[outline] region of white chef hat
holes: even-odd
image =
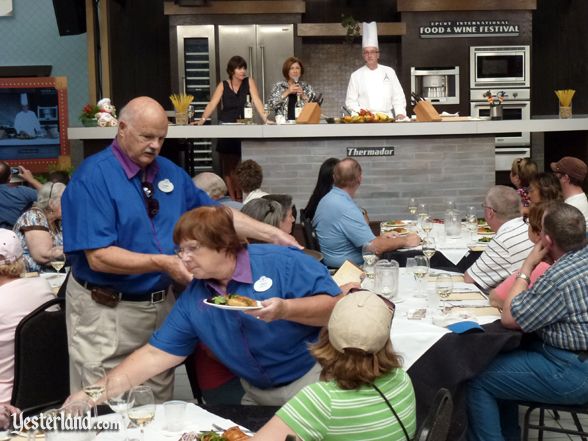
[[[27,93],[21,93],[20,98],[20,102],[21,106],[29,105],[28,104],[28,97]]]
[[[363,29],[362,42],[362,48],[369,47],[374,47],[379,48],[378,42],[377,27],[377,22],[362,22]]]

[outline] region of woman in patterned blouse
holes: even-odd
[[[284,116],[286,120],[295,120],[295,107],[299,95],[305,104],[314,97],[315,93],[311,85],[301,80],[301,78],[304,73],[304,67],[300,59],[293,57],[289,57],[283,64],[282,72],[285,79],[284,81],[280,81],[274,85],[267,101],[270,112],[273,111],[276,116]]]

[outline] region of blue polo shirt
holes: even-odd
[[[37,200],[37,192],[33,189],[22,185],[14,187],[7,184],[0,184],[0,227],[11,229],[21,214]]]
[[[338,187],[334,187],[319,202],[313,221],[314,226],[324,259],[324,263],[330,267],[340,267],[346,259],[358,264],[363,264],[361,249],[363,245],[372,241],[375,237],[359,208],[348,193]]]
[[[213,352],[218,359],[234,373],[260,388],[268,388],[290,383],[305,374],[316,362],[308,351],[307,344],[316,341],[320,328],[282,320],[267,323],[238,311],[228,311],[205,305],[202,301],[217,294],[215,287],[205,281],[195,279],[180,297],[160,329],[155,332],[149,343],[158,349],[177,356],[186,356],[192,353],[196,343],[202,342]],[[251,245],[239,254],[237,267],[227,288],[227,293],[236,293],[260,300],[276,297],[287,299],[299,298],[320,294],[335,296],[340,293],[340,289],[334,282],[325,267],[313,258],[296,249],[264,244]],[[248,271],[243,269],[242,259],[249,259]]]
[[[141,294],[167,288],[172,281],[167,274],[159,272],[125,275],[97,272],[90,269],[84,251],[115,246],[138,253],[155,254],[174,254],[173,228],[180,216],[186,211],[204,205],[216,205],[205,192],[196,188],[186,172],[166,158],[158,157],[151,166],[151,173],[146,173],[154,188],[154,197],[159,203],[159,213],[150,219],[147,212],[145,198],[141,187],[142,173],[128,176],[123,162],[116,156],[121,154],[111,146],[85,160],[73,176],[62,197],[62,216],[64,249],[70,258],[73,274],[78,279],[98,285],[109,286],[124,293]]]

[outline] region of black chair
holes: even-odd
[[[31,414],[44,409],[62,404],[69,394],[69,362],[64,299],[57,298],[49,301],[37,308],[21,320],[15,331],[15,353],[14,382],[11,400],[11,404],[23,410],[24,414]],[[50,308],[57,304],[59,308]]]
[[[444,388],[440,388],[436,394],[427,416],[419,428],[414,438],[415,441],[446,441],[451,423],[451,418],[453,410],[453,401],[450,392]]]
[[[320,245],[313,227],[312,226],[312,219],[306,216],[305,210],[301,208],[300,213],[300,221],[303,229],[303,233],[305,242],[305,247],[320,252]]]
[[[529,407],[525,413],[523,429],[523,441],[529,441],[529,431],[532,429],[538,431],[538,441],[543,441],[543,432],[552,432],[580,436],[582,441],[587,441],[588,437],[588,428],[584,429],[577,415],[588,415],[588,403],[580,406],[561,405],[538,403],[530,402],[532,403],[520,403]],[[559,412],[569,412],[577,429],[565,428],[558,426],[550,426],[545,423],[545,411],[553,411],[555,420],[559,420]],[[535,410],[539,410],[539,422],[535,424],[530,422],[531,415]]]

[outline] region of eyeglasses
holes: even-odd
[[[158,200],[154,198],[154,188],[152,183],[146,181],[141,184],[147,207],[147,212],[149,217],[152,218],[158,214],[159,210],[159,204]]]
[[[183,247],[176,247],[173,251],[179,256],[177,257],[183,258],[189,254],[192,255],[201,248],[201,247],[200,243],[196,245],[190,245]]]
[[[363,55],[369,55],[367,56],[373,55],[377,55],[379,52],[379,50],[371,50],[369,51],[363,51]]]
[[[482,208],[486,208],[491,210],[495,212],[497,212],[497,210],[492,207],[485,205],[485,203],[482,203],[481,206]]]

